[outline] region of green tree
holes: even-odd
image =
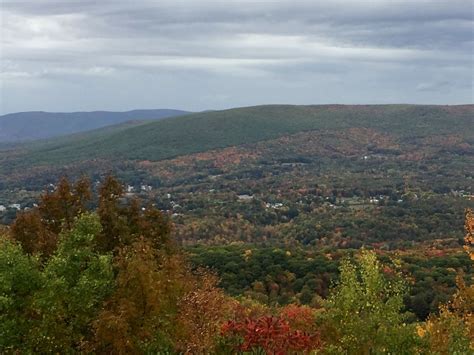
[[[41,285],[43,280],[38,269],[38,261],[23,253],[21,246],[5,237],[0,235],[0,353],[12,352],[22,347],[31,328],[32,324],[30,317],[31,305],[34,293]]]
[[[32,332],[30,339],[30,346],[33,351],[42,353],[61,352],[65,349],[80,349],[85,340],[91,337],[91,324],[107,296],[113,291],[114,277],[110,254],[98,254],[95,245],[97,235],[102,231],[98,216],[92,213],[86,213],[76,219],[71,230],[60,234],[58,249],[46,263],[43,273],[45,285],[35,294],[34,307],[36,312],[37,324]]]
[[[362,251],[358,257],[356,265],[347,259],[342,262],[340,268],[340,282],[331,292],[324,304],[326,310],[321,317],[324,341],[327,343],[327,353],[370,354],[394,353],[399,354],[412,354],[417,344],[417,339],[414,326],[405,323],[407,315],[403,313],[403,298],[406,288],[403,282],[398,278],[389,279],[382,273],[381,266],[374,252],[368,251]]]

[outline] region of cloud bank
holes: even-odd
[[[104,0],[100,1],[78,0],[3,0],[1,4],[0,72],[1,92],[0,113],[31,110],[59,111],[172,107],[193,110],[215,109],[267,103],[315,104],[320,103],[437,103],[442,104],[469,103],[473,101],[472,82],[473,9],[471,1],[397,0],[245,1],[159,0]]]

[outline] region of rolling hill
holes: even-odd
[[[175,227],[175,238],[184,243],[200,243],[220,245],[227,242],[278,243],[299,243],[318,247],[357,248],[366,245],[391,249],[426,245],[455,247],[462,236],[463,211],[472,204],[474,145],[474,106],[425,106],[403,105],[353,106],[330,105],[318,106],[283,106],[271,105],[192,114],[154,122],[134,121],[68,136],[20,144],[0,150],[0,204],[31,207],[45,187],[55,183],[64,175],[74,180],[83,175],[89,177],[95,186],[109,173],[114,174],[136,195],[172,215]],[[10,208],[0,219],[9,224],[16,210]]]
[[[394,105],[359,105],[355,106],[335,105],[301,106],[279,105],[268,105],[199,113],[137,125],[124,129],[93,132],[50,140],[25,149],[25,153],[20,155],[22,163],[33,164],[63,163],[91,159],[150,160],[154,161],[225,147],[253,143],[305,131],[340,130],[350,128],[369,128],[405,139],[416,137],[443,134],[459,134],[470,140],[474,137],[474,105],[450,106]]]
[[[155,109],[153,110],[136,110],[124,112],[111,112],[105,111],[62,113],[40,112],[26,112],[14,113],[0,116],[0,143],[24,141],[49,138],[64,135],[87,131],[132,120],[155,120],[187,114],[188,112],[179,110],[165,109]]]

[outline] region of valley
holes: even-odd
[[[285,107],[281,113],[278,107],[259,107],[192,115],[159,122],[120,126],[28,145],[22,145],[0,152],[1,168],[0,203],[6,207],[0,215],[4,224],[10,223],[19,209],[32,208],[45,187],[54,188],[54,184],[63,174],[74,180],[85,174],[97,183],[111,172],[126,185],[126,199],[141,198],[144,208],[150,204],[166,213],[173,221],[172,238],[189,251],[197,263],[217,269],[226,290],[234,294],[251,293],[270,302],[288,302],[303,291],[324,296],[336,275],[338,259],[360,248],[375,249],[388,256],[406,255],[406,271],[420,264],[420,258],[430,263],[420,275],[411,294],[417,299],[410,307],[421,318],[436,310],[439,303],[454,291],[454,274],[441,270],[462,266],[468,276],[472,273],[471,265],[460,249],[463,244],[464,210],[473,206],[474,180],[474,157],[473,106],[447,107],[392,106],[384,107],[337,107]],[[273,258],[273,248],[290,253],[290,259],[301,258],[296,269],[276,260],[270,262],[281,271],[249,272],[250,278],[237,276],[246,266],[229,266],[230,260],[241,260],[246,250]],[[310,277],[298,268],[309,269],[314,256],[327,260],[329,271],[319,272]],[[255,294],[255,285],[262,281],[264,291]],[[281,276],[286,273],[298,276],[291,282]],[[272,297],[271,284],[277,284],[280,290]],[[429,279],[434,270],[442,272],[438,278]],[[222,261],[211,261],[219,255],[227,255]],[[420,123],[404,129],[409,121]],[[328,260],[327,255],[340,255]],[[312,303],[312,297],[302,303]]]

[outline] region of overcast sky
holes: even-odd
[[[332,103],[423,103],[452,104],[473,102],[473,9],[471,0],[345,0],[218,1],[184,0],[1,0],[0,70],[1,86],[0,114],[19,111],[125,110],[139,108],[175,108],[193,110],[217,109],[271,103],[309,104]]]

